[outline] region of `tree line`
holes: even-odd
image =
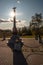
[[[17,33],[18,31],[18,35],[23,36],[28,35],[32,35],[32,33],[29,27],[21,27],[23,28],[18,28]],[[5,35],[5,37],[11,37],[13,35],[13,31],[9,30],[10,29],[4,30],[0,29],[0,37],[4,37],[2,36]]]

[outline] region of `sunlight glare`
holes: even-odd
[[[13,10],[9,13],[10,17],[14,17],[15,15],[14,11]]]
[[[15,12],[15,14],[13,10],[11,10],[9,14],[9,15],[12,19],[14,16],[20,16],[24,14],[21,12]]]

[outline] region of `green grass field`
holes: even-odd
[[[20,36],[23,38],[34,38],[34,36],[32,35],[30,36]],[[41,36],[42,37],[43,39],[43,36]]]
[[[23,38],[34,38],[34,36],[30,35],[32,36],[20,36]]]

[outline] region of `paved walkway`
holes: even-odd
[[[11,49],[7,46],[6,41],[1,41],[0,39],[0,65],[12,65],[13,63],[13,59],[12,54],[13,56]]]
[[[43,46],[40,46],[42,45],[38,43],[40,42],[36,41],[33,37],[33,39],[29,39],[25,38],[26,39],[23,38],[22,40],[24,45],[26,46],[23,46],[22,51],[21,53],[15,52],[13,53],[12,51],[7,45],[8,40],[3,41],[1,39],[0,41],[0,65],[19,65],[17,64],[22,65],[43,65]]]

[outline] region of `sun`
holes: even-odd
[[[14,15],[15,15],[13,10],[11,10],[9,14],[11,16],[9,17],[14,17]]]
[[[15,14],[13,10],[12,9],[9,13],[9,15],[12,19],[14,16],[20,16],[24,14],[21,12],[15,12]]]

